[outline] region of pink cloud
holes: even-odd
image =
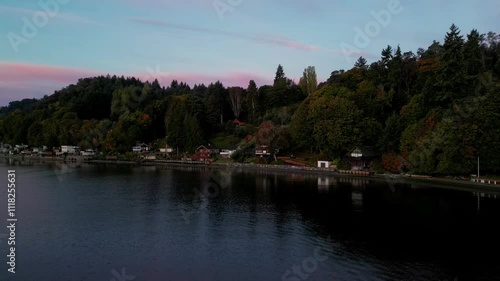
[[[299,50],[310,51],[314,51],[319,49],[319,47],[314,46],[302,43],[295,40],[286,38],[281,36],[255,35],[240,33],[219,30],[207,28],[184,24],[178,24],[165,21],[143,18],[136,18],[129,18],[130,23],[131,22],[148,25],[157,26],[186,31],[198,32],[234,38],[241,39],[258,43],[282,47]]]
[[[76,84],[80,78],[91,77],[108,74],[106,72],[89,69],[76,68],[57,66],[13,62],[0,62],[0,106],[6,106],[10,101],[21,100],[27,98],[40,98],[46,95],[51,95],[55,91],[72,84]],[[144,81],[158,79],[162,86],[168,86],[174,80],[187,83],[191,86],[203,83],[207,85],[213,82],[220,81],[226,86],[241,86],[247,88],[249,80],[255,80],[258,86],[272,83],[271,79],[272,75],[265,75],[257,73],[232,71],[227,73],[217,74],[191,73],[187,72],[181,73],[138,73],[124,76],[136,77]],[[120,77],[123,74],[115,74]]]
[[[194,5],[198,6],[203,5],[208,6],[208,5],[212,6],[212,1],[200,0],[125,0],[124,2],[128,3],[135,6],[138,6],[142,8],[147,8],[168,7],[191,6],[191,7]]]
[[[55,16],[56,19],[59,19],[67,21],[79,23],[84,24],[98,25],[102,26],[102,24],[94,20],[79,16],[74,14],[68,13],[58,12]],[[0,5],[0,12],[4,11],[9,13],[13,13],[26,16],[29,18],[39,11],[44,11],[40,6],[38,10],[37,10],[22,8]]]
[[[55,66],[46,65],[11,62],[0,62],[0,106],[5,105],[14,100],[20,100],[26,98],[38,98],[51,94],[56,90],[60,89],[70,84],[76,83],[79,78],[94,76],[102,74],[94,70]]]
[[[308,45],[292,40],[283,37],[275,36],[254,36],[253,39],[258,42],[267,43],[269,44],[281,46],[293,49],[312,51],[318,50],[319,48],[315,46],[311,45]]]
[[[67,84],[76,82],[78,78],[89,76],[97,75],[100,73],[94,70],[55,66],[23,63],[11,62],[0,62],[0,85],[3,83],[27,83],[40,82],[58,84]]]

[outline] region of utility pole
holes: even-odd
[[[479,155],[478,157],[478,162],[477,160],[478,165],[477,169],[478,173],[477,171],[477,177],[479,181],[480,175],[479,160]]]

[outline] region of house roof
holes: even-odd
[[[137,141],[136,144],[136,146],[141,146],[145,147],[143,146],[152,147],[151,145],[147,144],[142,142],[142,143]]]
[[[200,145],[198,148],[197,147],[195,151],[197,151],[201,149],[202,148],[206,149],[208,148],[204,145]]]
[[[353,153],[362,154],[362,157],[371,157],[375,156],[375,154],[373,146],[358,146],[348,153],[348,157],[349,156]]]

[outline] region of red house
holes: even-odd
[[[234,125],[239,126],[243,126],[247,123],[239,121],[238,119],[234,119],[233,122]]]
[[[202,161],[206,161],[211,159],[212,154],[211,150],[207,148],[204,145],[200,145],[195,151],[195,153],[192,158],[194,160]]]

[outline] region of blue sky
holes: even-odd
[[[320,80],[326,80],[334,69],[350,69],[355,61],[361,54],[371,62],[379,58],[381,50],[389,44],[395,46],[400,45],[403,51],[415,51],[420,47],[426,48],[435,40],[441,41],[451,24],[455,23],[465,34],[475,27],[482,33],[490,31],[500,33],[500,3],[496,0],[433,0],[414,1],[410,0],[345,1],[335,0],[277,0],[273,1],[251,0],[24,0],[3,0],[0,5],[0,106],[7,105],[9,101],[48,95],[69,84],[76,83],[78,78],[104,74],[134,76],[147,80],[157,78],[166,86],[173,78],[190,84],[214,82],[219,79],[227,86],[245,86],[253,78],[259,86],[272,82],[277,64],[282,64],[287,76],[298,81],[304,68],[310,65],[315,66]],[[358,29],[365,32],[369,29],[364,41],[355,39]],[[377,21],[373,14],[385,15]],[[48,3],[48,9],[42,3]]]

